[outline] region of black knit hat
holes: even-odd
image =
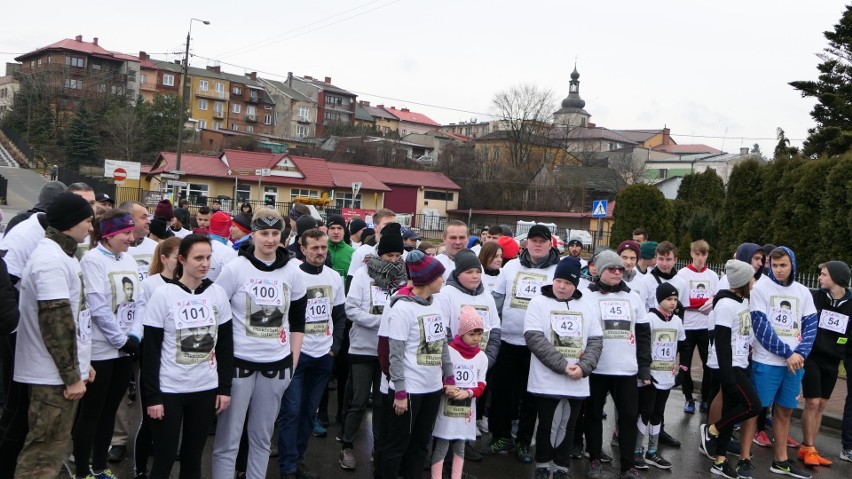
[[[164,239],[173,236],[170,232],[167,226],[167,222],[166,218],[162,217],[155,217],[151,222],[149,229],[150,233],[154,234],[157,238]]]
[[[297,231],[297,235],[300,236],[310,229],[317,228],[317,223],[316,219],[309,215],[303,215],[296,220]]]
[[[82,196],[69,192],[63,192],[53,198],[46,210],[46,218],[49,225],[60,231],[65,231],[70,229],[88,218],[92,218],[94,214],[90,205]]]
[[[572,283],[575,287],[578,285],[581,274],[581,266],[579,261],[577,258],[570,256],[565,256],[557,265],[554,275],[554,279],[563,279]]]
[[[404,253],[404,243],[401,234],[401,225],[398,223],[389,223],[383,228],[381,238],[377,246],[377,253],[380,255],[393,252]]]
[[[345,230],[346,226],[344,216],[337,214],[333,214],[328,216],[327,221],[327,227],[331,228],[330,227],[334,225],[342,226]]]
[[[356,218],[350,221],[349,228],[350,234],[354,234],[353,235],[366,228],[367,226],[366,222],[360,218]]]
[[[659,303],[668,298],[672,296],[679,296],[677,288],[672,284],[667,282],[663,282],[657,286],[656,290],[656,294],[657,302]]]
[[[465,271],[476,268],[481,270],[482,266],[475,252],[469,249],[465,249],[457,253],[454,260],[455,267],[453,274],[456,278]]]
[[[825,265],[826,268],[832,281],[837,285],[844,288],[848,288],[850,283],[850,269],[848,265],[841,261],[828,261]]]

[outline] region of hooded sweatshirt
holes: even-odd
[[[559,259],[558,251],[552,247],[549,254],[537,262],[533,263],[526,249],[518,259],[509,261],[502,270],[493,292],[498,309],[501,313],[502,323],[502,340],[512,345],[525,346],[526,342],[524,338],[524,317],[530,300],[541,293],[541,288],[546,285],[551,284]]]
[[[452,337],[457,334],[458,326],[458,320],[461,310],[465,305],[469,305],[476,309],[483,321],[484,331],[480,345],[481,350],[485,352],[488,359],[488,366],[492,367],[498,353],[501,337],[501,328],[499,316],[494,298],[481,283],[476,290],[469,290],[461,285],[452,273],[439,294],[435,297],[444,317],[449,318],[449,328],[448,337]]]
[[[826,359],[820,366],[832,366],[836,369],[840,360],[842,360],[849,349],[849,338],[852,334],[852,329],[849,319],[852,314],[852,292],[847,288],[843,297],[839,299],[833,299],[829,291],[825,289],[819,289],[813,293],[815,306],[818,312],[818,327],[811,356]]]

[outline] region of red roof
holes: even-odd
[[[329,168],[336,170],[363,171],[367,172],[381,182],[388,185],[394,185],[424,187],[445,190],[460,190],[460,187],[442,173],[429,171],[400,169],[343,163],[338,163],[328,162]]]
[[[228,177],[228,167],[217,157],[192,154],[182,154],[181,159],[181,170],[186,172],[186,176],[223,177]],[[146,174],[156,174],[175,170],[176,154],[172,152],[161,152],[157,160]],[[145,166],[141,169],[145,173]]]
[[[289,157],[306,178],[306,184],[313,186],[317,186],[329,188],[336,186],[331,173],[326,165],[326,160],[317,158],[289,156]]]
[[[709,146],[701,144],[683,144],[679,145],[675,144],[668,144],[666,145],[661,145],[651,148],[655,151],[659,151],[677,154],[686,154],[707,153],[718,154],[722,151]]]
[[[362,182],[361,189],[375,191],[392,191],[389,187],[365,171],[354,171],[330,168],[330,170],[335,186],[340,187],[351,187],[353,182]]]
[[[68,50],[107,58],[119,61],[139,61],[138,57],[104,49],[104,48],[92,42],[79,41],[75,39],[67,38],[46,46],[24,54],[16,58],[16,62],[47,50]]]
[[[535,211],[521,210],[499,210],[477,209],[467,210],[469,209],[457,209],[455,210],[448,210],[448,213],[459,214],[468,214],[466,213],[500,216],[538,217],[571,218],[581,218],[587,215],[586,213],[566,212]]]
[[[428,117],[424,114],[410,111],[406,108],[401,109],[397,109],[394,107],[381,107],[385,110],[395,116],[401,121],[405,121],[432,126],[440,127],[441,125]]]

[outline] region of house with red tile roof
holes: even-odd
[[[412,111],[405,107],[398,109],[394,106],[387,107],[383,105],[377,105],[377,106],[398,119],[399,123],[398,129],[400,136],[405,136],[414,133],[423,133],[441,128],[441,124],[436,122],[424,114]]]

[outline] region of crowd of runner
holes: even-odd
[[[136,478],[168,478],[179,456],[181,478],[200,478],[209,469],[214,479],[265,478],[275,440],[280,478],[317,478],[304,462],[311,436],[325,436],[330,422],[338,423],[339,467],[382,479],[467,478],[463,462],[508,453],[530,466],[535,479],[569,479],[572,460],[588,457],[587,478],[602,479],[608,462],[627,479],[648,468],[671,469],[659,446],[681,447],[665,430],[665,410],[673,388],[681,386],[685,414],[707,414],[697,434],[711,473],[732,479],[755,477],[752,446],[772,447],[771,473],[810,479],[809,468],[833,464],[815,445],[824,409],[835,388],[841,361],[852,364],[849,317],[852,312],[849,265],[828,259],[819,266],[819,289],[812,291],[796,281],[796,255],[789,247],[743,243],[730,255],[721,277],[707,267],[709,245],[703,239],[691,243],[689,263],[677,270],[677,249],[670,241],[652,242],[641,228],[614,249],[600,248],[584,260],[582,240],[571,237],[563,257],[554,246],[551,230],[541,224],[530,227],[522,248],[506,226],[492,226],[473,233],[463,221],[447,221],[439,247],[396,223],[396,213],[381,208],[367,222],[331,214],[323,221],[298,202],[285,216],[273,208],[244,206],[232,215],[215,203],[191,215],[186,203],[159,202],[153,212],[137,201],[117,204],[84,184],[48,182],[37,205],[11,219],[0,246],[0,359],[4,404],[0,425],[0,477],[51,478],[66,464],[77,478],[116,478],[108,463],[131,457]],[[852,462],[852,394],[847,394],[839,458]],[[614,410],[613,459],[602,450],[604,407],[609,395]],[[354,442],[369,429],[362,421],[371,408],[370,464],[358,464]],[[801,445],[792,438],[789,418],[803,395]],[[697,348],[702,369],[700,391],[693,385],[693,354]],[[213,431],[212,465],[201,465],[207,439]],[[329,392],[337,396],[330,411]]]

